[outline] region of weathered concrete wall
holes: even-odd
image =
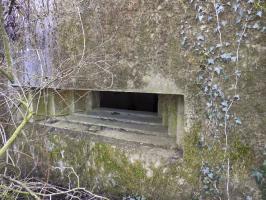
[[[43,73],[48,77],[57,75],[57,78],[73,70],[73,66],[80,69],[72,72],[71,76],[60,84],[56,83],[55,86],[80,89],[96,89],[129,90],[147,92],[155,92],[181,94],[184,92],[183,72],[186,67],[185,59],[181,57],[181,47],[177,39],[179,15],[183,10],[178,4],[174,5],[166,4],[162,7],[161,3],[156,1],[84,1],[80,4],[70,1],[60,1],[54,2],[48,5],[42,5],[35,1],[36,12],[40,14],[48,13],[44,18],[31,24],[32,28],[29,33],[25,31],[25,36],[35,38],[25,43],[33,48],[24,49],[25,53],[34,51],[34,48],[39,47],[39,52],[33,52],[29,59],[26,58],[25,67],[26,73]],[[32,70],[37,64],[42,65],[42,69]],[[37,34],[44,30],[48,32],[45,37],[44,34]],[[32,81],[32,85],[37,84],[40,80]],[[52,53],[46,54],[47,47]],[[54,62],[48,64],[48,60]],[[54,42],[50,45],[51,40]],[[53,71],[53,75],[49,74]]]
[[[219,37],[211,31],[206,30],[206,26],[198,22],[196,18],[197,14],[190,4],[179,1],[150,1],[132,0],[110,1],[103,0],[99,1],[84,1],[80,3],[69,1],[52,1],[48,4],[42,4],[38,1],[32,3],[36,9],[31,11],[45,17],[36,21],[33,14],[29,23],[25,28],[21,43],[27,43],[26,48],[21,49],[24,57],[24,69],[26,73],[33,71],[35,75],[30,75],[30,79],[37,79],[37,83],[28,80],[27,74],[19,75],[26,84],[37,85],[40,81],[43,85],[50,81],[49,87],[53,87],[73,89],[81,89],[149,92],[169,94],[185,94],[185,127],[187,132],[199,115],[195,113],[202,108],[199,97],[199,90],[196,85],[196,72],[200,70],[200,66],[204,58],[204,53],[198,51],[198,44],[195,40],[199,34],[204,34],[210,44]],[[265,98],[265,83],[263,79],[265,72],[265,33],[251,29],[250,34],[254,36],[245,41],[240,47],[240,61],[239,68],[242,72],[242,77],[238,84],[243,98],[237,107],[243,114],[246,130],[256,132],[261,141],[266,141],[261,131],[265,110],[264,102]],[[235,39],[230,34],[230,28],[228,28],[228,33],[223,33],[223,39]],[[232,20],[228,25],[234,29],[235,25]],[[216,23],[213,19],[209,26],[215,27]],[[228,49],[235,49],[235,46],[229,46]],[[227,82],[228,87],[229,91],[231,82]],[[39,68],[34,71],[32,67]],[[227,16],[223,14],[222,19]],[[41,74],[41,78],[36,77]],[[251,114],[246,116],[247,112]]]
[[[83,1],[79,3],[69,0],[56,2],[52,10],[43,18],[45,26],[41,26],[42,20],[30,24],[31,32],[25,32],[28,38],[34,38],[33,41],[28,41],[28,45],[40,50],[30,55],[35,57],[34,63],[29,64],[25,63],[25,70],[31,71],[33,66],[38,68],[40,76],[41,71],[36,63],[45,63],[45,56],[38,60],[38,55],[42,55],[49,49],[49,62],[48,69],[43,70],[49,79],[42,78],[42,83],[53,82],[48,87],[83,90],[89,89],[94,90],[103,90],[149,92],[168,94],[184,94],[185,128],[188,136],[194,124],[203,122],[205,118],[204,111],[206,105],[196,81],[196,75],[206,64],[205,60],[208,49],[204,51],[199,50],[202,45],[202,36],[211,45],[219,43],[219,35],[213,31],[217,26],[215,18],[206,25],[201,23],[196,19],[197,13],[190,3],[182,1],[130,0],[115,0]],[[266,48],[265,31],[253,29],[248,29],[246,38],[239,48],[239,62],[237,67],[242,73],[238,83],[238,92],[241,98],[232,108],[242,120],[242,125],[232,130],[232,134],[238,135],[243,143],[250,145],[255,150],[255,156],[259,157],[266,142],[265,125],[266,100],[265,63]],[[242,30],[235,23],[230,14],[224,13],[219,16],[221,20],[227,19],[227,29],[221,33],[224,41],[233,41],[225,50],[236,52],[237,44],[235,34],[236,29]],[[228,95],[234,95],[233,80],[226,81],[226,76],[222,83]],[[40,31],[49,28],[51,38],[41,40]],[[228,63],[226,69],[229,75],[234,73],[235,63]],[[78,158],[71,164],[84,163],[84,152],[80,152],[83,158]],[[261,27],[265,26],[265,14],[260,19]],[[44,6],[37,12],[45,13],[49,7]],[[28,50],[23,48],[24,55],[29,55]],[[32,84],[38,86],[38,83],[32,82]],[[193,146],[189,146],[188,153]],[[56,156],[54,160],[61,160]],[[256,23],[251,22],[252,27]],[[198,42],[197,36],[201,36]],[[62,140],[68,140],[62,136]],[[37,29],[39,34],[35,34]],[[76,152],[71,157],[75,157]],[[75,141],[79,144],[79,140]]]
[[[162,200],[177,199],[189,200],[193,198],[193,192],[198,192],[198,187],[200,180],[198,172],[202,164],[199,157],[204,155],[213,162],[219,162],[223,157],[223,153],[217,148],[210,152],[199,152],[197,147],[198,141],[197,134],[199,130],[194,130],[185,140],[186,151],[183,156],[180,151],[152,147],[141,144],[126,143],[116,140],[105,139],[78,131],[61,130],[33,124],[28,126],[26,130],[29,140],[24,137],[20,137],[20,142],[15,145],[15,149],[20,149],[26,154],[19,154],[18,164],[21,168],[22,176],[26,176],[33,169],[34,174],[56,184],[69,186],[69,184],[74,187],[79,185],[97,193],[103,194],[115,200],[130,195],[144,196],[147,199],[158,199]],[[234,167],[231,181],[235,187],[231,194],[231,199],[244,198],[245,194],[252,195],[254,200],[259,200],[260,196],[256,188],[255,181],[250,179],[248,168],[252,159],[252,153],[241,149],[237,150],[232,155]],[[240,143],[231,147],[238,148]]]
[[[68,8],[73,4],[64,2],[62,15],[58,21],[58,47],[61,51],[59,57],[55,60],[62,63],[62,58],[67,58],[74,57],[62,67],[70,68],[74,65],[80,65],[80,71],[76,74],[72,80],[74,82],[65,81],[67,87],[82,88],[89,88],[93,89],[100,88],[115,90],[129,90],[147,92],[154,92],[182,94],[184,87],[182,72],[186,65],[183,58],[180,55],[181,48],[179,43],[176,39],[178,31],[175,27],[177,27],[178,16],[174,8],[169,7],[162,9],[158,8],[161,3],[154,1],[108,1],[84,2],[80,5],[74,5],[76,10],[70,16]],[[82,26],[84,29],[84,36],[82,33]]]

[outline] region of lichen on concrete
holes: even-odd
[[[125,145],[95,141],[85,133],[74,134],[66,133],[35,126],[35,130],[29,127],[28,131],[32,133],[30,142],[24,144],[24,150],[29,152],[33,157],[38,158],[39,162],[47,164],[38,167],[38,171],[43,174],[42,176],[47,176],[46,171],[49,168],[49,180],[59,184],[71,184],[75,186],[81,185],[86,188],[98,193],[104,194],[112,199],[120,199],[124,196],[129,195],[142,195],[149,199],[160,199],[164,200],[173,199],[191,199],[194,192],[198,191],[201,178],[200,170],[202,165],[202,157],[211,167],[220,166],[224,157],[224,151],[222,151],[219,143],[214,144],[211,151],[206,147],[199,146],[199,134],[201,130],[200,126],[193,127],[193,131],[186,135],[184,139],[183,156],[178,157],[174,154],[167,154],[167,149],[163,155],[163,149],[158,149],[150,147]],[[232,170],[231,174],[232,180],[238,187],[232,195],[247,190],[247,187],[254,187],[254,183],[249,182],[249,171],[252,166],[253,153],[250,147],[242,142],[239,138],[232,138],[232,151],[230,154]],[[27,170],[32,163],[26,161],[30,158],[26,157],[22,162],[27,165]],[[35,138],[38,142],[38,148],[36,145]],[[42,135],[38,134],[42,131]]]

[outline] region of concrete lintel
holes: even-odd
[[[170,91],[160,90],[153,90],[145,88],[136,89],[132,88],[133,89],[123,88],[94,88],[86,87],[88,88],[76,87],[69,87],[59,86],[61,87],[55,86],[48,86],[47,89],[52,90],[74,91],[96,91],[94,92],[101,91],[120,92],[125,92],[144,93],[150,93],[166,95],[184,95],[184,91],[182,89],[178,89]],[[10,86],[15,87],[19,87],[35,89],[40,88],[40,86],[23,86],[17,84],[13,84]]]

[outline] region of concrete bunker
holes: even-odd
[[[49,117],[55,117],[57,122],[59,121],[67,121],[67,126],[72,123],[81,124],[91,127],[87,130],[92,131],[113,130],[120,131],[126,133],[134,133],[151,136],[162,137],[167,138],[179,146],[182,146],[182,138],[184,130],[184,96],[176,94],[147,93],[139,92],[110,91],[88,90],[54,90],[50,89],[43,93],[39,101],[35,100],[36,119],[41,119]]]

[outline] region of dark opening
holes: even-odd
[[[108,92],[102,91],[104,92],[100,92],[100,107],[114,108],[119,109],[133,110],[138,111],[142,111],[157,112],[158,108],[157,109],[158,100],[158,96],[157,94],[145,93],[141,93],[121,92]]]

